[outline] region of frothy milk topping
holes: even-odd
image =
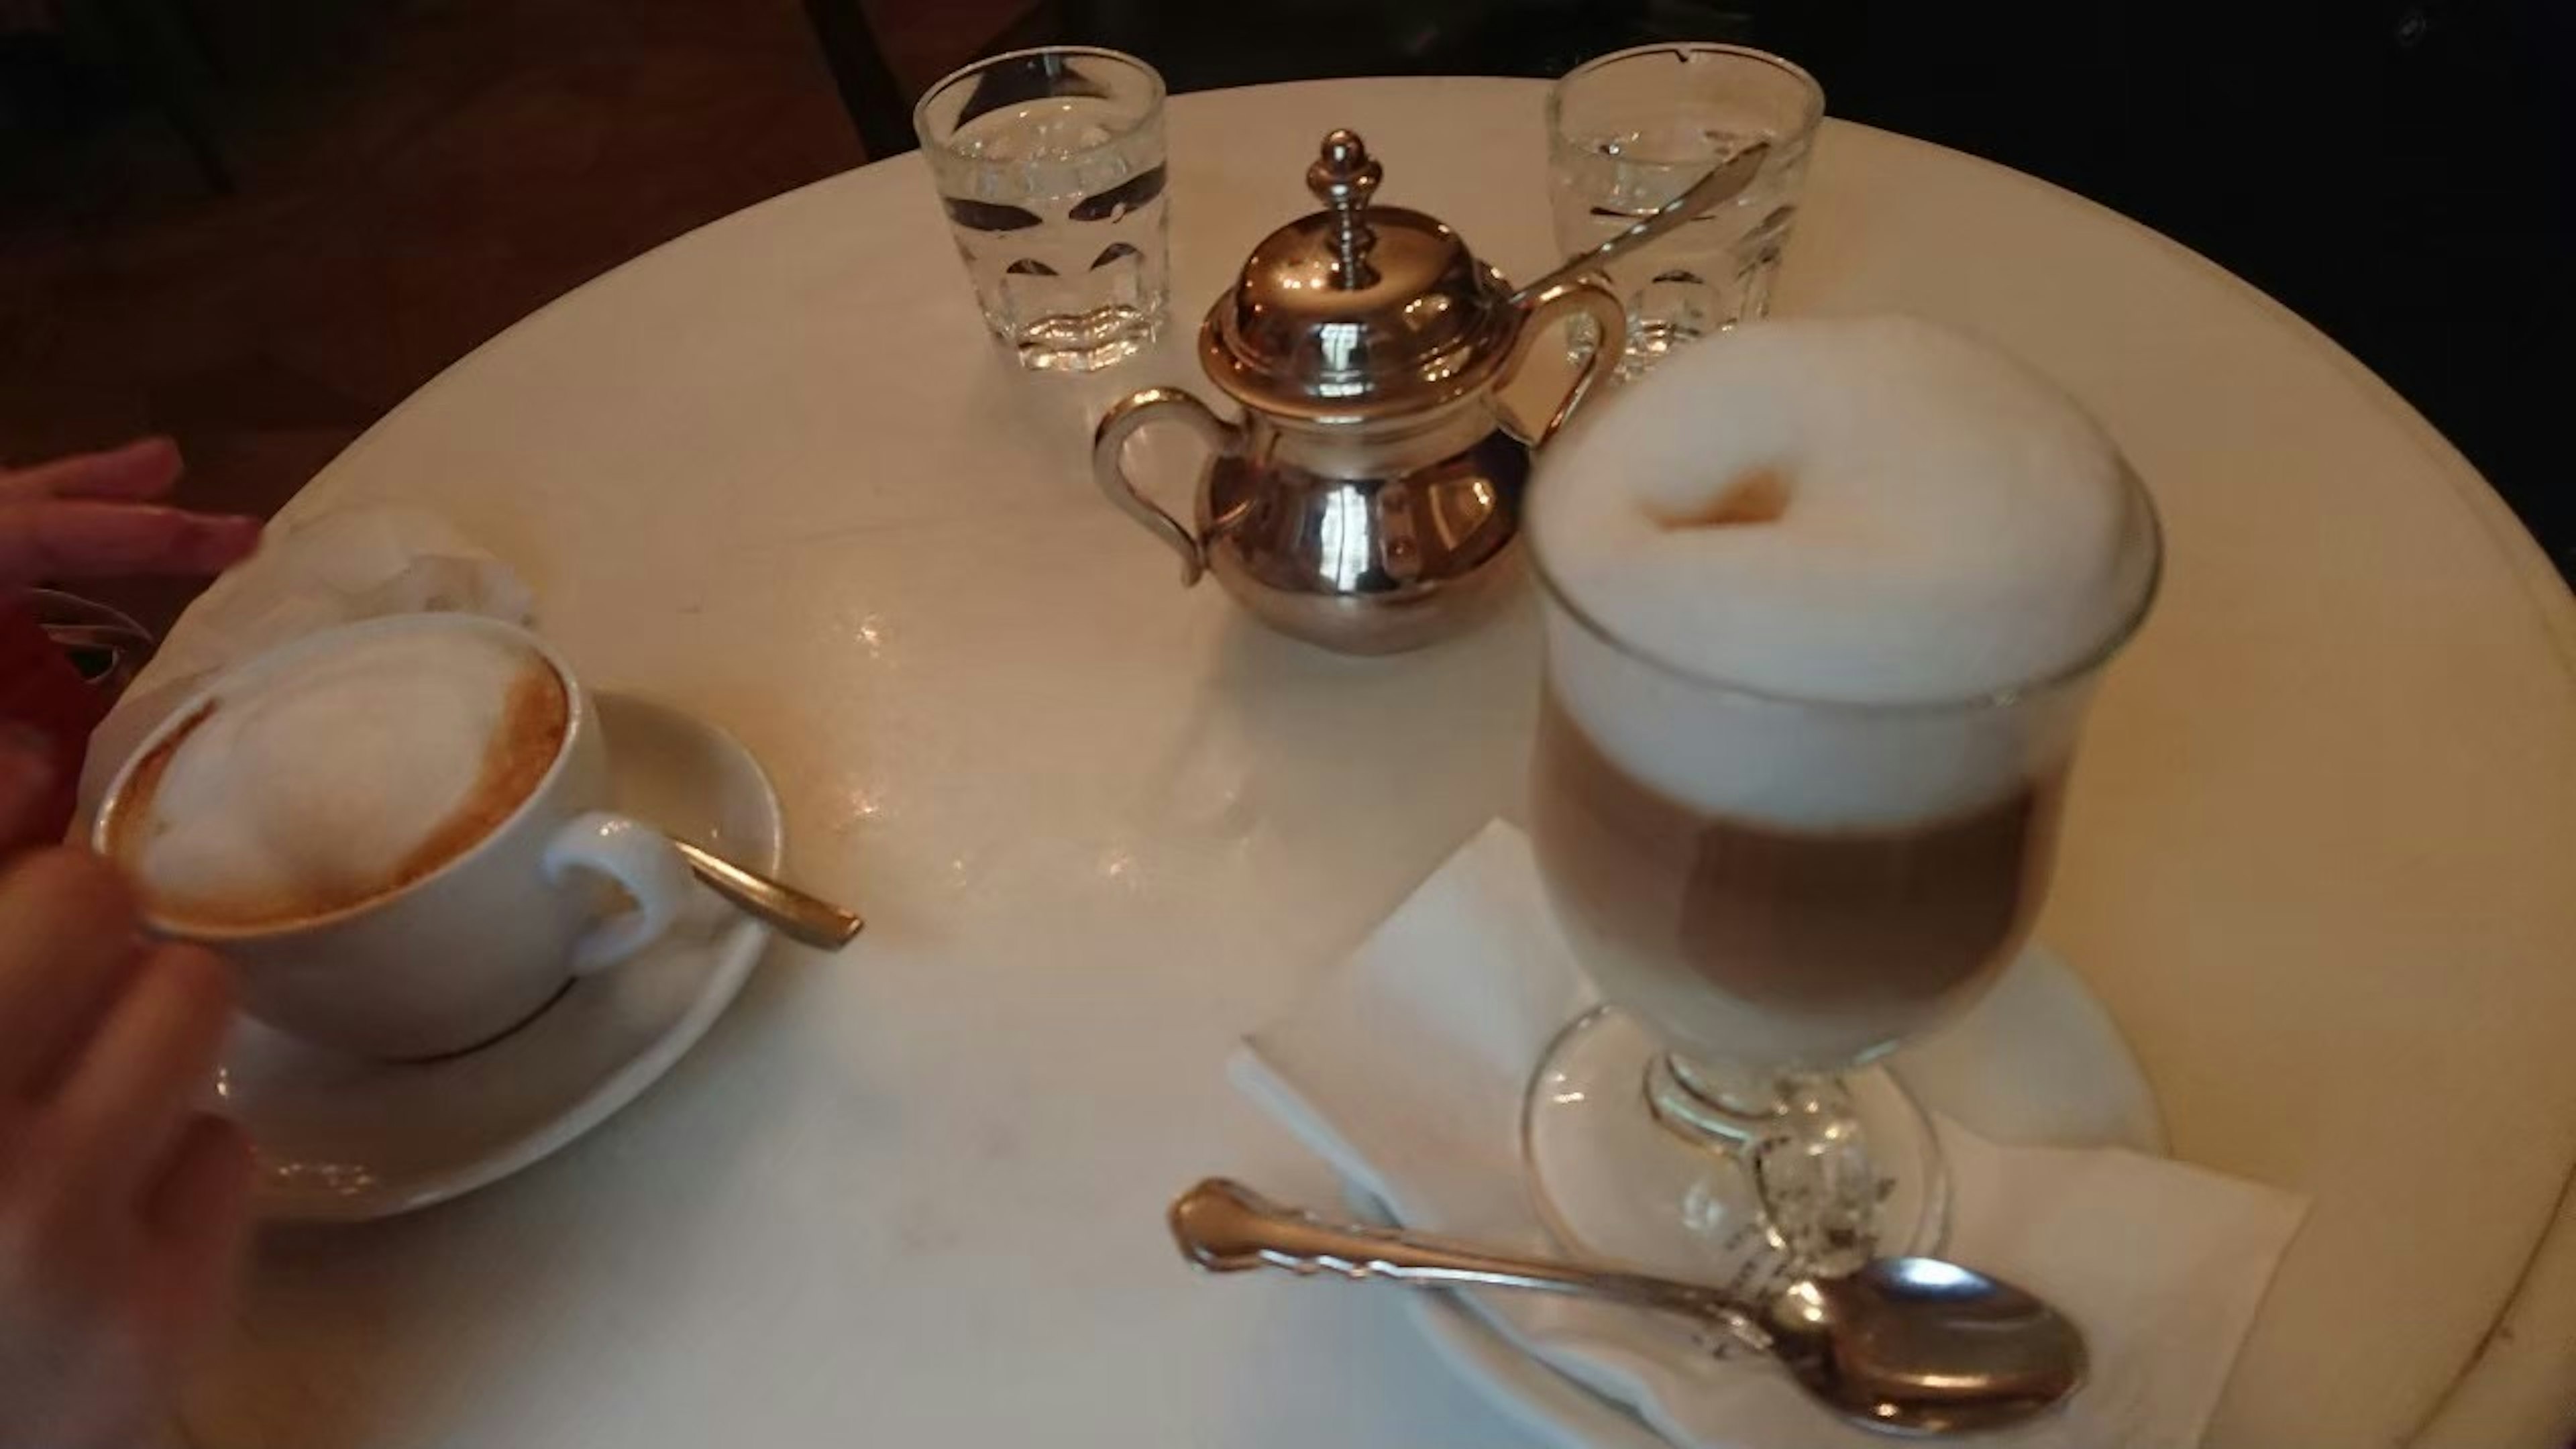
[[[158,766],[139,775],[138,816],[117,827],[117,852],[140,876],[157,910],[184,918],[248,922],[336,909],[403,884],[480,838],[522,800],[561,742],[565,709],[561,684],[547,662],[506,640],[466,629],[420,629],[364,637],[253,676],[202,712]]]
[[[1949,702],[2043,679],[2083,663],[2117,636],[2152,587],[2156,542],[2150,511],[2111,440],[2069,396],[2015,360],[1922,321],[1891,317],[1753,323],[1678,353],[1549,450],[1531,492],[1530,527],[1549,576],[1565,599],[1635,651],[1704,678],[1787,698],[1867,705]],[[2066,743],[2048,710],[1909,724],[1842,719],[1689,690],[1559,619],[1549,633],[1558,698],[1612,758],[1685,803],[1831,829],[1896,822],[1976,807],[2019,783]]]

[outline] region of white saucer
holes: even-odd
[[[1982,1002],[1956,1024],[1900,1053],[1889,1065],[1924,1104],[1995,1141],[2073,1147],[2116,1146],[2164,1156],[2164,1134],[2152,1090],[2108,1012],[2074,972],[2047,950],[2034,948],[2012,966]],[[1668,1442],[1636,1418],[1512,1346],[1460,1301],[1447,1294],[1401,1294],[1418,1327],[1453,1368],[1540,1440],[1572,1449],[1669,1449]],[[1351,1192],[1353,1209],[1385,1221],[1382,1206]]]
[[[768,931],[703,891],[670,937],[631,962],[577,982],[537,1019],[490,1046],[438,1063],[393,1066],[312,1047],[246,1018],[239,1023],[219,1081],[226,1109],[243,1123],[260,1150],[257,1211],[275,1221],[362,1221],[419,1209],[491,1184],[568,1144],[637,1097],[697,1042],[739,991],[768,941]],[[595,696],[610,750],[614,808],[764,872],[777,870],[784,850],[780,806],[764,771],[740,743],[716,728],[669,707],[602,691]]]

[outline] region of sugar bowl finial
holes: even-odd
[[[1319,201],[1334,211],[1338,226],[1337,282],[1341,289],[1354,290],[1374,285],[1380,279],[1365,259],[1377,239],[1361,217],[1383,177],[1383,166],[1369,155],[1363,139],[1354,131],[1337,128],[1324,139],[1318,160],[1309,167],[1306,184]]]

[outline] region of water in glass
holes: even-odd
[[[1086,371],[1109,365],[1149,346],[1167,310],[1167,220],[1164,143],[1158,115],[1140,124],[1130,110],[1107,98],[1062,94],[999,107],[962,122],[944,145],[928,149],[944,206],[988,324],[1035,369]]]

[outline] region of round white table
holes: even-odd
[[[1388,165],[1385,199],[1440,215],[1515,277],[1548,264],[1538,84],[1415,79],[1323,83],[1178,98],[1171,113],[1178,335],[1156,358],[1080,384],[1022,375],[986,344],[919,159],[904,156],[776,198],[655,251],[533,316],[442,375],[357,443],[295,502],[298,515],[379,497],[430,504],[527,569],[551,634],[590,678],[680,703],[740,734],[786,797],[791,873],[868,909],[871,931],[837,959],[780,947],[727,1019],[663,1084],[599,1132],[521,1176],[453,1205],[377,1226],[274,1232],[191,1418],[210,1447],[947,1444],[1501,1446],[1537,1442],[1445,1369],[1386,1296],[1279,1281],[1201,1282],[1174,1258],[1160,1216],[1172,1191],[1215,1170],[1327,1202],[1327,1175],[1224,1084],[1229,1045],[1291,1001],[1516,789],[1536,671],[1528,610],[1433,652],[1373,662],[1334,658],[1259,631],[1213,588],[1177,591],[1168,554],[1096,496],[1084,467],[1086,422],[1114,392],[1191,375],[1186,332],[1255,239],[1309,205],[1300,177],[1324,129],[1357,126]],[[1840,123],[1824,135],[1779,305],[1784,313],[1908,309],[1989,335],[2064,381],[2104,418],[2159,494],[2170,533],[2170,579],[2156,620],[2112,676],[2076,786],[2063,879],[2043,928],[2114,1010],[2159,1092],[2177,1155],[2314,1195],[2208,1437],[2217,1446],[2550,1444],[2576,1408],[2576,1212],[2562,1195],[2576,1156],[2576,888],[2576,606],[2486,486],[2414,413],[2326,339],[2200,258],[2051,186],[1935,147]]]

